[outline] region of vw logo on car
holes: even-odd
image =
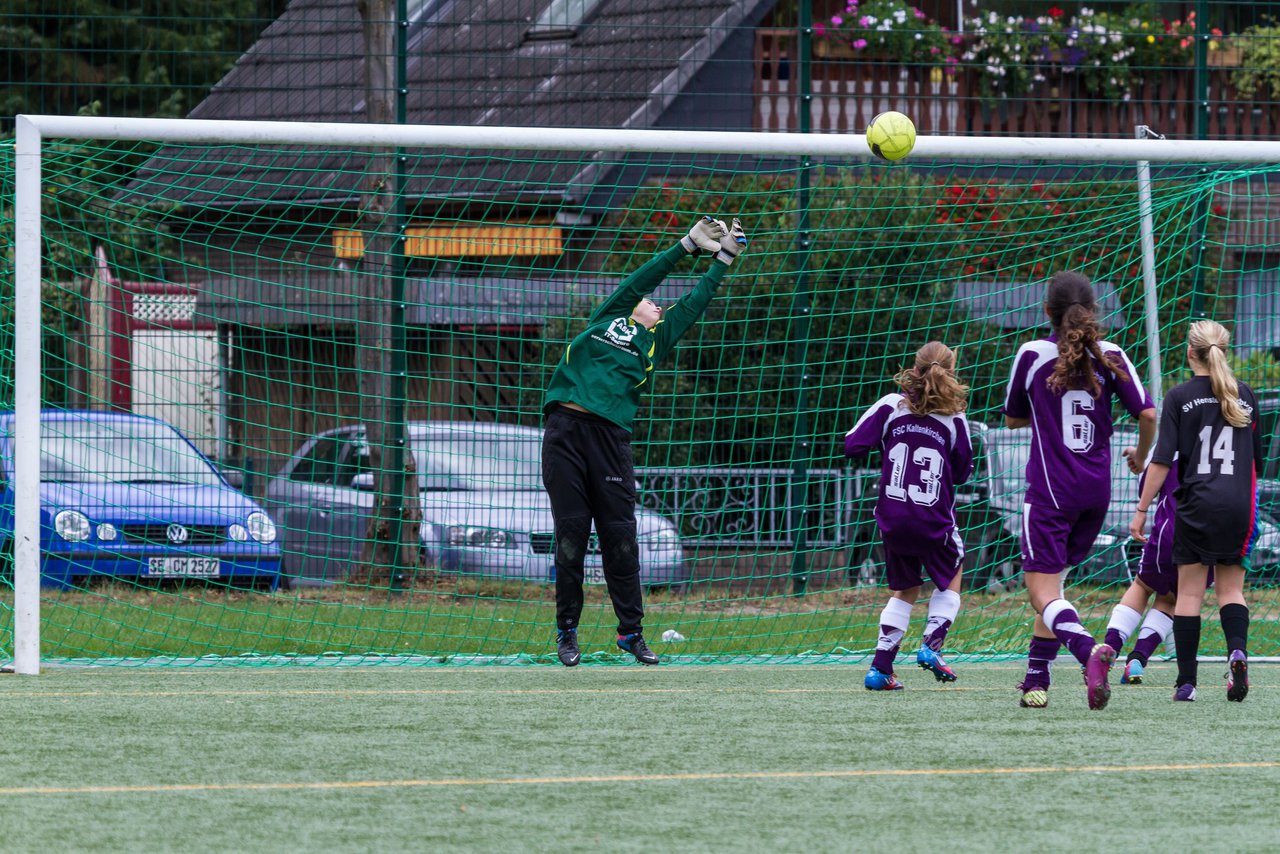
[[[184,543],[188,540],[189,534],[188,529],[180,524],[174,523],[168,525],[166,532],[169,542],[176,544],[180,544]]]

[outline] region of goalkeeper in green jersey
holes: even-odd
[[[593,521],[599,540],[607,589],[618,621],[617,645],[645,665],[657,664],[659,659],[646,645],[642,632],[643,608],[635,514],[636,488],[631,440],[634,417],[651,372],[704,313],[731,263],[748,244],[738,219],[729,228],[721,221],[704,216],[676,245],[654,257],[630,275],[591,315],[586,329],[572,341],[557,365],[544,398],[545,429],[542,450],[542,474],[554,517],[557,651],[564,666],[576,666],[580,660],[577,631],[583,604],[584,563]],[[712,264],[689,293],[665,311],[647,297],[685,257],[710,254]]]

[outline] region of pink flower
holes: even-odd
[[[851,13],[856,10],[859,0],[849,0],[846,4],[846,13]]]
[[[963,40],[961,36],[955,35],[950,39],[950,43],[957,46],[962,44]]]
[[[868,43],[866,39],[860,38],[852,41],[852,48],[860,50],[866,47]]]
[[[917,7],[912,7],[913,13],[916,19],[921,20],[925,19],[927,16],[922,10]]]
[[[864,28],[865,28],[871,25],[871,20],[870,16],[863,16],[859,21],[859,25]]]
[[[930,47],[930,53],[935,56],[941,52],[940,48],[935,46]]]
[[[836,27],[840,27],[843,23],[843,19],[838,15],[833,15],[830,20],[832,25]]]

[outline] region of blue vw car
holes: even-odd
[[[44,587],[75,587],[94,577],[199,580],[276,589],[281,561],[275,523],[259,505],[229,485],[210,461],[173,426],[153,418],[117,412],[55,410],[42,412],[40,457],[41,477],[40,514],[41,580]],[[14,414],[0,411],[0,554],[10,571],[14,525]]]

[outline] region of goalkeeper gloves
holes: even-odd
[[[731,228],[721,238],[714,259],[726,265],[731,264],[735,257],[744,251],[748,243],[747,239],[738,218],[733,218]]]
[[[681,244],[689,254],[697,255],[700,250],[716,254],[721,248],[721,237],[728,232],[724,223],[709,216],[703,216],[690,230],[688,234],[680,239]]]

